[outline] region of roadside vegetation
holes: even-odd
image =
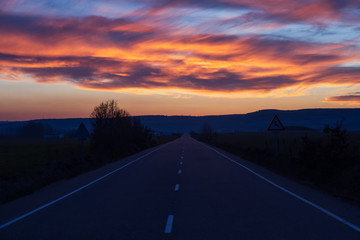
[[[155,136],[151,130],[141,124],[141,122],[119,107],[116,101],[111,100],[103,103],[95,107],[91,115],[93,122],[94,131],[91,135],[91,138],[85,141],[84,146],[84,159],[81,158],[81,142],[76,137],[75,131],[61,139],[44,139],[42,134],[49,128],[40,124],[42,123],[29,123],[18,130],[18,136],[6,137],[0,137],[0,204],[28,194],[52,182],[59,180],[73,177],[90,170],[95,169],[109,162],[118,160],[141,151],[147,148],[153,147],[178,138],[181,135],[177,134],[165,136],[159,135]]]
[[[205,142],[272,170],[280,174],[316,188],[320,189],[338,197],[360,204],[360,132],[348,132],[342,128],[341,122],[331,126],[326,126],[322,131],[287,131],[275,133],[273,132],[247,132],[217,133],[213,132],[210,126],[204,126],[199,134],[194,132],[191,135],[197,139]],[[275,134],[278,134],[278,143],[279,153],[275,155]]]
[[[50,183],[60,179],[72,177],[84,171],[90,170],[91,166],[86,162],[81,162],[80,152],[81,142],[75,139],[15,139],[8,140],[0,139],[0,203],[2,203],[30,193]],[[85,152],[89,154],[89,140],[85,144]]]

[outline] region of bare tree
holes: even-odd
[[[92,147],[95,151],[98,158],[113,159],[120,155],[125,148],[126,143],[129,138],[129,130],[131,126],[130,114],[125,110],[120,108],[115,100],[110,100],[102,103],[100,105],[96,106],[91,114],[92,122],[94,130],[92,138]]]
[[[113,100],[111,100],[104,102],[100,103],[100,105],[96,106],[91,114],[92,119],[101,121],[106,120],[118,118],[126,118],[130,116],[130,114],[125,110],[120,108],[118,105],[117,101]]]
[[[97,105],[91,114],[92,122],[94,130],[92,138],[92,147],[98,158],[115,159],[121,156],[133,153],[148,146],[151,138],[149,129],[142,125],[139,120],[132,118],[126,110],[120,108],[118,104],[115,100],[110,100]]]

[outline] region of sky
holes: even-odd
[[[360,107],[360,0],[133,0],[0,0],[0,121],[54,118],[88,117],[95,106],[104,101],[114,99],[132,115],[195,115],[241,114],[264,109],[343,108]]]

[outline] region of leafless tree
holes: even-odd
[[[92,138],[92,147],[100,158],[114,159],[120,156],[129,154],[146,147],[151,139],[149,129],[141,125],[140,121],[133,118],[130,115],[126,110],[120,108],[116,100],[111,100],[103,102],[96,106],[91,114],[92,122],[94,130]]]

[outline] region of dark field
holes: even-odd
[[[82,173],[96,168],[109,162],[95,158],[90,149],[90,140],[86,141],[84,145],[85,153],[85,158],[83,162],[81,159],[81,141],[74,139],[39,139],[33,140],[25,139],[21,140],[17,139],[0,140],[0,204],[28,194],[50,183],[61,179],[70,178]],[[173,140],[179,136],[176,135],[155,137],[152,146],[154,146]],[[127,152],[123,157],[136,153],[134,152]],[[144,149],[136,149],[139,151]]]
[[[283,132],[246,132],[224,133],[216,133],[210,138],[205,140],[198,135],[199,139],[239,156],[245,159],[266,167],[280,174],[329,193],[337,197],[342,198],[360,205],[360,132],[347,132],[326,134],[322,132],[314,131],[285,131]],[[275,145],[276,133],[278,136],[278,155],[275,154]]]
[[[80,141],[71,139],[17,140],[0,140],[0,187],[1,191],[0,198],[0,203],[13,199],[31,192],[47,184],[60,179],[72,177],[83,171],[91,169],[88,161],[81,162],[81,145]],[[89,155],[89,142],[85,142],[85,152],[88,159]]]

